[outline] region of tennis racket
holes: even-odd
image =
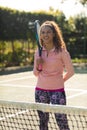
[[[38,47],[39,58],[40,56],[41,58],[42,52],[42,47],[40,43],[39,36],[40,31],[39,33],[40,29],[40,24],[39,20],[35,20],[35,27],[36,39]],[[42,64],[39,64],[38,69],[40,72],[42,69]]]

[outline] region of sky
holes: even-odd
[[[80,13],[81,12],[85,12],[86,14],[87,10],[83,8],[83,6],[79,3],[77,2],[76,4],[76,0],[66,0],[62,3],[60,2],[64,0],[0,0],[0,6],[4,7],[8,7],[19,10],[30,11],[44,10],[47,11],[49,10],[49,7],[51,7],[55,10],[57,10],[57,9],[61,11],[63,11],[64,15],[65,13],[66,18],[70,18],[68,17],[73,16]]]

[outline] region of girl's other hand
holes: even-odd
[[[44,61],[43,60],[40,56],[36,61],[36,68],[38,71],[42,71],[42,66]]]

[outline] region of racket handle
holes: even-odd
[[[38,66],[38,70],[41,71],[42,71],[42,64],[39,64]]]

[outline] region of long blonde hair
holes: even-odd
[[[64,42],[62,34],[59,26],[58,27],[58,23],[57,25],[54,21],[46,21],[41,25],[40,30],[40,32],[43,26],[48,26],[49,27],[53,30],[54,36],[53,41],[55,48],[56,51],[58,52],[58,51],[62,49],[60,48],[66,48],[65,42]],[[41,40],[40,39],[41,45],[43,45],[43,41]]]

